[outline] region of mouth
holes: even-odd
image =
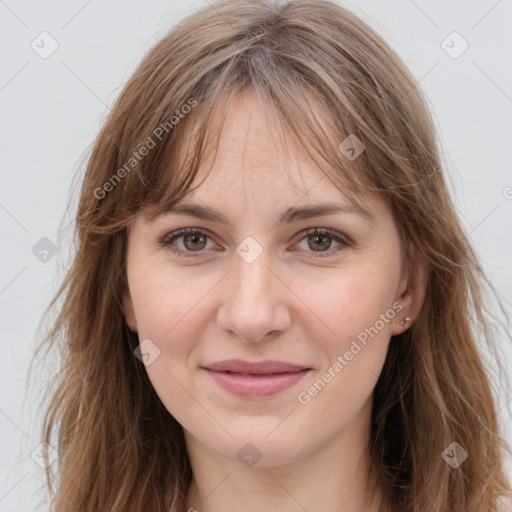
[[[239,360],[230,360],[216,363],[201,368],[222,388],[237,396],[270,396],[286,390],[299,382],[312,368],[276,361],[267,361],[256,363],[252,363]]]

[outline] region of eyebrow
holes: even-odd
[[[360,216],[371,223],[375,223],[375,218],[369,211],[354,205],[348,205],[336,203],[325,203],[318,205],[310,205],[302,207],[290,207],[281,212],[276,223],[291,222],[340,213],[353,214]],[[220,222],[225,225],[230,225],[229,219],[222,213],[212,208],[200,205],[185,203],[179,203],[170,207],[166,213],[173,213],[191,216],[204,220]]]

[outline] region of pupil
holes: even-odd
[[[199,244],[202,238],[204,243],[204,235],[199,234],[195,233],[196,234],[190,234],[185,236],[185,245],[187,245],[187,241],[191,241],[194,245],[198,243],[199,241]],[[192,247],[192,249],[198,249],[197,245],[196,247]],[[200,248],[202,248],[202,247],[198,247]]]
[[[312,238],[316,241],[314,243],[322,246],[321,240],[324,240],[326,243],[323,244],[323,247],[319,247],[325,249],[326,249],[330,247],[329,237],[323,236],[315,236]]]

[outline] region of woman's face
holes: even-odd
[[[406,275],[402,277],[399,236],[388,207],[378,198],[368,198],[366,213],[350,208],[341,191],[303,154],[290,152],[296,157],[285,162],[284,152],[270,132],[260,105],[252,93],[231,103],[213,170],[199,188],[180,201],[179,207],[194,206],[196,214],[171,211],[151,222],[141,216],[130,226],[127,256],[128,294],[124,301],[128,326],[138,333],[143,360],[153,387],[169,412],[183,426],[188,444],[196,444],[236,462],[271,466],[299,459],[340,436],[364,433],[370,417],[372,392],[384,363],[390,335],[404,331],[398,321],[413,314]],[[227,359],[263,364],[258,366],[222,365]],[[328,205],[339,207],[339,211],[317,213]],[[271,360],[296,367],[264,365]],[[175,233],[187,227],[192,233]]]

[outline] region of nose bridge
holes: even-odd
[[[234,267],[229,274],[230,283],[229,288],[219,312],[219,323],[222,328],[236,333],[242,339],[248,341],[258,341],[265,337],[268,333],[285,329],[289,321],[289,317],[286,306],[283,302],[284,298],[282,287],[284,286],[275,275],[270,255],[266,250],[253,259],[236,254],[234,261]]]
[[[253,260],[245,258],[239,254],[235,257],[234,268],[232,273],[233,285],[233,302],[232,306],[243,316],[250,314],[254,318],[268,313],[275,299],[273,292],[275,287],[271,281],[276,278],[270,270],[271,263],[268,251],[264,251]],[[239,251],[243,248],[241,243]]]

